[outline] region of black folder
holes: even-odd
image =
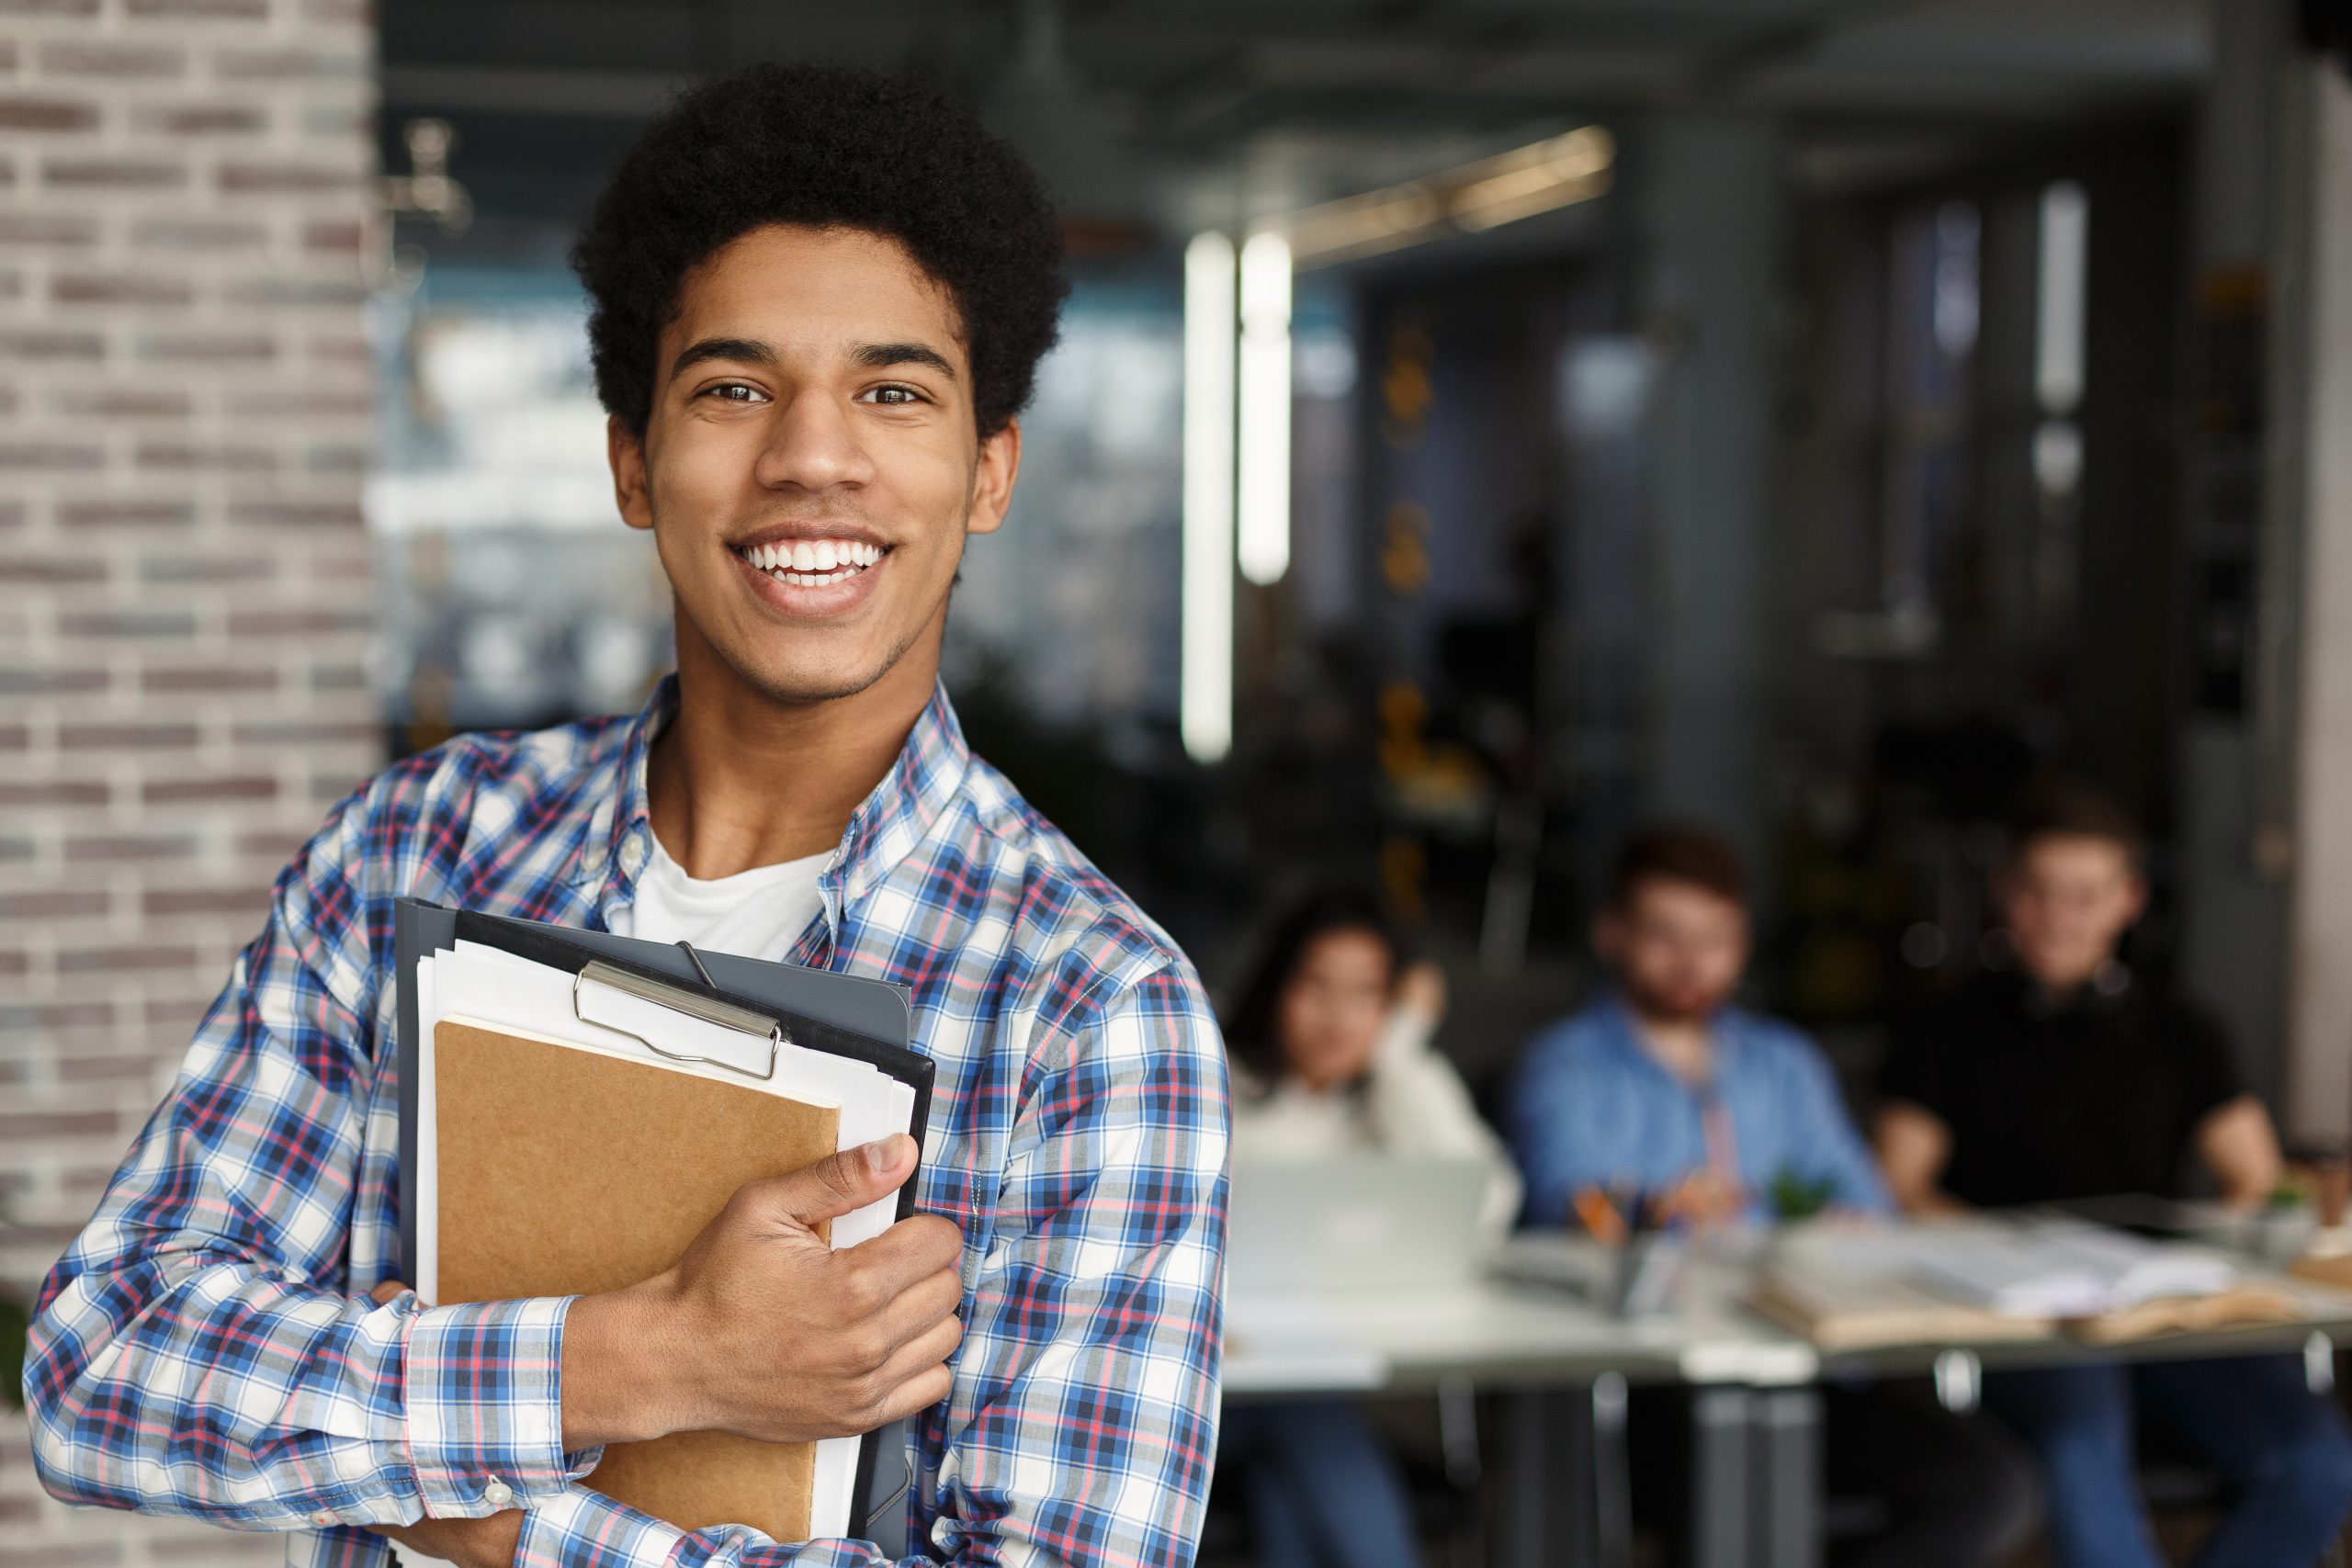
[[[772,962],[447,908],[423,899],[402,897],[395,906],[401,1247],[405,1277],[415,1278],[419,1107],[420,1022],[413,976],[422,956],[452,949],[461,940],[504,951],[526,961],[576,975],[594,964],[600,976],[691,1011],[706,1006],[741,1010],[776,1021],[793,1043],[864,1062],[912,1089],[915,1103],[909,1131],[921,1143],[925,1130],[934,1073],[932,1060],[910,1047],[910,1010],[904,989],[886,983]],[[903,1421],[865,1435],[860,1444],[851,1521],[851,1537],[874,1541],[893,1558],[906,1556],[905,1495],[911,1483]],[[910,1179],[899,1195],[898,1217],[912,1213],[914,1181]]]

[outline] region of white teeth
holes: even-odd
[[[795,586],[823,586],[842,581],[880,561],[885,549],[859,540],[777,541],[744,549],[743,558],[755,568],[775,574]]]

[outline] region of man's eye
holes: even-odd
[[[757,400],[761,395],[757,389],[742,383],[724,383],[707,389],[705,395],[723,400],[747,402]]]
[[[921,394],[911,388],[904,386],[891,385],[871,389],[863,395],[863,400],[882,404],[898,405],[910,404],[922,400]]]

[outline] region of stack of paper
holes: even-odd
[[[2230,1291],[2238,1281],[2236,1268],[2217,1255],[2181,1246],[2161,1244],[2095,1226],[2058,1224],[2002,1233],[1976,1231],[1955,1234],[1935,1249],[1924,1252],[1915,1266],[1915,1278],[1940,1294],[2009,1317],[2074,1319],[2097,1318],[2163,1298],[2209,1296]]]
[[[412,978],[418,1008],[416,1224],[418,1291],[431,1303],[616,1289],[662,1270],[745,1181],[786,1174],[828,1154],[910,1128],[915,1089],[871,1064],[711,1022],[607,982],[469,941],[419,958]],[[741,1521],[786,1540],[843,1534],[853,1515],[859,1439],[775,1446],[713,1433],[687,1433],[647,1444],[612,1445],[589,1484],[686,1529]],[[832,1222],[828,1239],[837,1248],[879,1235],[895,1219],[896,1199],[887,1199]]]

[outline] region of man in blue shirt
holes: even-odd
[[[1526,1054],[1505,1117],[1527,1184],[1526,1215],[1534,1225],[1572,1225],[1596,1192],[1639,1201],[1659,1222],[1696,1231],[1768,1220],[1794,1202],[1874,1216],[1891,1211],[1888,1194],[1818,1050],[1795,1028],[1730,1006],[1751,951],[1742,870],[1735,852],[1711,833],[1686,827],[1661,827],[1635,836],[1620,853],[1593,942],[1615,979],[1613,991],[1539,1035]],[[1877,1493],[1892,1505],[1893,1523],[1839,1562],[1871,1568],[1970,1568],[2004,1560],[2035,1522],[2038,1496],[2029,1461],[1991,1427],[1945,1412],[1920,1385],[1901,1383],[1825,1390],[1825,1467],[1833,1488]],[[1636,1473],[1674,1474],[1669,1463],[1636,1465]],[[1638,1409],[1634,1438],[1645,1442]]]

